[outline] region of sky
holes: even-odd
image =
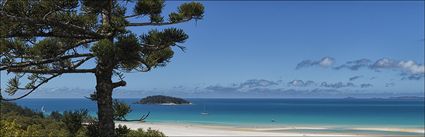
[[[124,75],[128,86],[119,88],[114,91],[114,97],[125,98],[136,98],[152,95],[160,94],[194,98],[286,98],[371,97],[414,96],[424,96],[424,1],[399,2],[393,1],[375,1],[371,2],[363,1],[304,1],[300,2],[290,1],[202,1],[205,7],[205,15],[203,20],[189,22],[177,25],[162,27],[128,28],[139,35],[155,28],[160,29],[171,27],[183,28],[190,38],[182,45],[188,48],[184,53],[177,49],[171,61],[166,67],[158,68],[146,73],[128,73]],[[80,98],[88,95],[94,91],[95,83],[95,77],[91,74],[66,74],[44,85],[28,97],[65,98]],[[165,16],[183,2],[167,1],[163,12]],[[9,75],[1,71],[1,85],[4,90]],[[137,18],[132,21],[144,20]],[[133,5],[129,4],[130,10]],[[21,92],[14,96],[25,93]]]

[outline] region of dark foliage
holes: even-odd
[[[11,112],[15,112],[19,115],[29,117],[44,117],[42,112],[36,112],[30,109],[25,107],[21,107],[16,104],[17,103],[7,102],[1,102],[0,105],[1,114],[5,114]]]
[[[74,137],[77,132],[77,131],[81,129],[83,125],[82,126],[83,121],[88,115],[87,116],[88,112],[87,110],[79,110],[75,111],[65,111],[63,115],[62,122],[64,122],[66,126],[66,127]]]
[[[87,126],[87,128],[86,126],[87,130],[86,135],[92,137],[100,137],[99,129],[98,124],[96,121],[90,121]]]
[[[132,111],[129,105],[119,101],[120,100],[115,99],[113,103],[114,117],[114,119],[119,120],[125,120],[125,116]]]
[[[131,131],[128,127],[124,125],[125,126],[119,125],[118,124],[118,128],[117,126],[115,130],[117,136],[122,137],[123,137],[127,136],[130,132]]]
[[[39,112],[35,112],[27,108],[20,107],[14,103],[8,102],[0,102],[0,108],[1,112],[0,114],[1,118],[0,127],[0,136],[41,136],[49,136],[53,137],[58,136],[69,136],[69,131],[65,128],[65,124],[62,122],[54,119],[50,117],[43,117],[43,114]]]
[[[32,111],[30,109],[19,106],[14,103],[6,102],[0,102],[0,109],[1,110],[0,117],[0,137],[19,136],[50,137],[102,137],[99,133],[99,129],[97,121],[93,118],[87,116],[87,110],[67,111],[62,114],[56,111],[52,112],[48,117],[42,117],[42,113]],[[140,137],[149,136],[153,137],[160,136],[164,136],[163,133],[156,130],[150,130],[152,129],[145,130],[141,129],[135,130],[130,130],[127,126],[118,125],[115,129],[115,133],[117,137]],[[82,122],[89,124],[83,126]]]
[[[60,121],[63,117],[63,115],[57,111],[52,111],[54,112],[51,112],[50,116],[48,117],[57,121]]]

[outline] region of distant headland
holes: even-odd
[[[415,96],[396,96],[394,97],[380,98],[376,97],[372,98],[363,98],[347,97],[342,99],[346,99],[351,100],[356,99],[376,99],[380,100],[385,99],[391,99],[406,100],[424,100],[425,98],[425,97]]]
[[[137,102],[135,103],[138,104],[150,104],[167,105],[179,105],[186,104],[190,104],[192,103],[184,99],[175,97],[160,95],[153,95],[155,96],[150,96],[143,98]]]

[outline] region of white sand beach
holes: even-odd
[[[146,122],[148,123],[134,122],[116,122],[116,125],[120,124],[125,125],[131,129],[136,129],[141,128],[145,129],[149,128],[161,131],[168,136],[357,136],[354,134],[342,134],[320,133],[313,133],[315,134],[309,133],[289,132],[275,131],[278,130],[284,130],[287,128],[272,128],[268,129],[264,128],[242,128],[223,126],[214,126],[195,124],[186,124],[158,123],[154,123]],[[310,127],[291,127],[290,129],[314,129],[316,128]]]
[[[371,135],[348,133],[308,133],[285,131],[294,129],[303,130],[325,130],[329,128],[325,127],[288,127],[254,128],[248,128],[225,126],[218,126],[195,124],[169,123],[160,123],[144,122],[146,123],[138,122],[126,122],[116,121],[116,125],[120,124],[125,125],[130,128],[134,130],[140,128],[147,129],[149,128],[161,131],[168,136],[377,136],[375,135]],[[356,130],[379,131],[388,131],[401,132],[418,133],[423,134],[425,129],[415,128],[353,128],[349,129]]]
[[[400,132],[415,133],[423,134],[425,133],[425,129],[415,128],[352,128],[350,129],[357,130],[362,130],[377,131],[385,131]]]

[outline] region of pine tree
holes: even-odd
[[[7,82],[7,87],[2,90],[12,96],[18,91],[26,91],[25,95],[10,99],[0,97],[4,101],[20,99],[28,95],[47,82],[64,74],[79,73],[95,74],[96,80],[96,90],[90,97],[98,103],[99,132],[101,136],[114,136],[113,107],[112,93],[115,88],[126,85],[123,72],[147,72],[154,68],[164,66],[168,63],[174,54],[173,47],[184,50],[183,46],[177,45],[185,42],[188,37],[183,30],[177,28],[157,29],[153,27],[171,25],[185,22],[203,19],[204,9],[203,5],[197,2],[189,2],[181,4],[175,12],[168,13],[168,17],[163,17],[162,9],[165,5],[163,0],[32,0],[0,0],[0,71],[5,71],[14,77]],[[150,31],[145,34],[135,34],[128,27],[143,27],[150,27]],[[132,11],[126,8],[132,3],[135,5]],[[119,77],[118,81],[113,82],[113,76]]]

